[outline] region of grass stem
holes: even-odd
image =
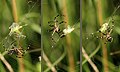
[[[10,72],[14,72],[11,66],[4,57],[0,52],[0,58],[6,66]]]
[[[16,5],[16,0],[12,0],[12,7],[13,13],[14,23],[15,21],[18,25],[18,21],[17,10],[17,5],[16,7],[17,3]],[[24,72],[24,69],[23,58],[18,58],[19,68],[20,72]],[[19,40],[18,43],[19,45]],[[18,54],[18,56],[19,56],[19,55]]]
[[[109,72],[108,67],[108,63],[107,59],[108,61],[107,50],[106,45],[104,41],[105,40],[101,40],[102,44],[102,48],[103,58],[103,64],[104,72]],[[98,16],[98,19],[100,26],[103,24],[103,20],[102,7],[102,3],[100,2],[103,2],[99,0],[97,3],[97,10],[98,14],[97,12]]]
[[[87,60],[90,64],[94,70],[95,72],[99,72],[98,68],[97,67],[92,61],[89,57],[87,53],[86,52],[82,46],[82,51],[83,55]]]
[[[71,47],[71,39],[69,35],[66,36],[66,40],[67,46],[66,44],[68,56],[69,68],[69,72],[75,72],[75,67],[74,58],[73,51]],[[63,15],[65,15],[64,21],[66,21],[67,22],[66,25],[67,27],[68,23],[68,19],[67,12],[67,5],[66,0],[62,0],[63,6]]]

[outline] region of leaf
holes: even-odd
[[[40,26],[36,24],[32,24],[31,27],[34,31],[40,34],[41,34],[41,27]]]

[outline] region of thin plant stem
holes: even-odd
[[[118,69],[114,68],[116,66],[114,64],[109,61],[108,60],[109,66],[108,66],[112,71],[113,72],[119,72]],[[104,59],[100,56],[96,56],[96,58],[98,61],[102,61]]]
[[[102,44],[102,48],[103,58],[103,64],[104,72],[109,72],[108,67],[108,63],[107,59],[108,61],[107,50],[106,45],[104,41],[105,40],[101,40]],[[98,19],[100,26],[103,24],[102,9],[102,3],[101,2],[103,1],[99,0],[97,2],[97,9]]]
[[[113,55],[120,54],[120,51],[114,51],[116,52],[111,52],[110,55]]]
[[[75,72],[75,67],[74,63],[75,65],[74,60],[73,51],[71,47],[71,39],[69,35],[66,36],[66,40],[67,46],[66,45],[67,49],[68,56],[69,66],[69,72]],[[67,9],[66,4],[66,0],[62,0],[63,6],[63,15],[65,15],[65,18],[64,18],[66,22],[68,22]],[[68,24],[69,23],[66,23],[66,27]]]
[[[52,64],[44,52],[43,53],[43,58],[46,62],[48,67],[53,71],[51,72],[57,72],[57,71],[53,65],[52,67]],[[45,70],[45,72],[46,72],[46,71]]]
[[[28,51],[27,53],[29,53],[41,51],[40,47],[39,49],[36,49]]]
[[[89,55],[89,58],[93,57],[98,51],[99,51],[100,47],[101,44],[99,44],[97,48]],[[84,65],[87,61],[87,60],[86,58],[83,62],[82,60],[82,65]]]
[[[18,58],[19,68],[20,72],[25,72],[24,69],[24,67],[23,58]]]
[[[97,67],[92,61],[89,57],[87,53],[86,52],[82,46],[82,51],[83,55],[87,60],[94,70],[95,72],[99,72],[98,68]]]
[[[71,47],[71,39],[69,35],[66,36],[66,40],[67,46],[66,44],[68,56],[69,68],[69,72],[75,72],[75,65],[74,60],[73,51]],[[68,20],[67,11],[67,7],[66,3],[67,5],[66,0],[62,0],[63,6],[63,15],[65,15],[64,21],[66,21],[66,23],[67,21],[66,26],[68,25]]]
[[[66,51],[64,51],[62,55],[61,54],[60,58],[55,61],[52,66],[54,66],[58,64],[66,55]],[[48,72],[50,69],[51,68],[47,68],[44,72]]]
[[[16,0],[12,0],[12,4],[13,16],[15,22],[17,23],[18,21],[17,11],[16,4]]]
[[[13,16],[14,20],[18,25],[18,18],[17,11],[16,0],[12,0],[12,4]],[[24,69],[23,58],[18,58],[19,68],[20,72],[24,72]],[[19,45],[19,40],[17,41],[18,43]],[[19,56],[19,55],[18,54],[18,56]]]
[[[14,72],[11,66],[4,57],[0,52],[0,58],[6,66],[10,72]]]

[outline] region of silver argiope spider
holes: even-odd
[[[4,50],[5,51],[10,55],[15,55],[20,58],[21,57],[25,54],[25,51],[28,51],[24,49],[22,45],[20,45],[22,41],[23,42],[24,41],[25,43],[24,39],[26,39],[26,35],[23,34],[23,30],[25,26],[29,25],[29,23],[35,25],[33,24],[37,24],[39,23],[35,22],[33,18],[36,17],[34,18],[38,18],[39,13],[35,10],[38,8],[39,8],[37,3],[38,3],[39,0],[34,1],[25,1],[25,5],[27,3],[27,5],[24,7],[29,7],[28,8],[29,9],[25,8],[27,10],[22,14],[21,15],[18,19],[18,22],[12,22],[12,23],[9,27],[9,32],[7,36],[0,42],[1,46]],[[30,7],[27,6],[28,4],[30,2],[32,2],[32,4],[29,4]],[[20,7],[22,7],[21,5]]]
[[[108,42],[112,42],[113,41],[113,37],[111,36],[112,30],[113,32],[114,25],[112,21],[111,20],[112,24],[111,26],[109,22],[104,23],[99,29],[97,32],[93,33],[92,33],[89,35],[98,39],[99,38],[105,40],[105,44]],[[98,36],[95,36],[95,34],[98,34]],[[90,39],[88,37],[85,39]],[[101,34],[101,35],[100,36],[100,34]]]
[[[108,23],[104,23],[100,29],[99,28],[99,32],[102,34],[102,38],[101,36],[102,40],[104,37],[105,41],[105,45],[107,42],[112,42],[113,41],[113,37],[112,39],[111,34],[113,30],[114,25],[113,25],[110,27]]]
[[[20,45],[19,47],[15,45],[15,42],[17,41],[12,41],[14,42],[11,42],[9,47],[6,48],[6,45],[3,44],[4,49],[5,47],[5,52],[6,50],[9,55],[14,55],[12,54],[17,55],[15,56],[19,58],[23,57],[26,52],[29,48],[29,45],[25,51],[23,48],[22,49]]]
[[[65,37],[66,35],[70,33],[75,29],[74,26],[67,25],[69,26],[65,27],[62,27],[62,29],[60,25],[67,22],[63,21],[58,21],[58,17],[63,16],[65,15],[57,15],[54,19],[54,21],[52,21],[48,22],[50,27],[51,27],[51,29],[47,31],[52,32],[51,37],[53,43],[56,44],[60,39],[61,38]],[[54,36],[55,33],[57,33],[59,37],[58,38],[55,42],[53,35]],[[52,45],[52,47],[53,47],[53,46]]]
[[[67,22],[63,21],[58,21],[58,17],[63,16],[65,15],[57,15],[54,19],[53,21],[49,21],[48,23],[51,28],[51,29],[48,30],[48,32],[52,32],[51,37],[53,42],[55,42],[53,37],[56,32],[60,37],[62,33],[62,31],[60,28],[60,25]]]
[[[106,38],[105,39],[106,42],[104,43],[111,42],[113,41],[113,37],[111,37],[111,34],[113,30],[114,26],[114,21],[113,17],[115,13],[120,7],[120,4],[115,10],[112,15],[108,22],[104,23],[99,30],[100,34],[101,32],[103,36],[102,38]],[[113,25],[110,25],[111,24]]]
[[[108,42],[112,42],[113,41],[113,37],[111,35],[112,32],[114,27],[114,21],[113,17],[116,12],[120,7],[120,4],[115,10],[108,21],[109,22],[104,23],[97,32],[97,33],[101,33],[102,35],[101,36],[97,36],[97,38],[100,38],[105,40],[105,44]],[[94,37],[95,37],[94,34],[94,33],[89,34],[92,35]],[[87,39],[88,39],[88,38],[87,37]]]
[[[22,50],[24,49],[20,47],[18,48],[16,48],[15,45],[12,49],[8,50],[8,54],[10,55],[15,54],[16,56],[16,57],[20,58],[24,56],[25,52],[29,49],[29,46],[26,50]]]

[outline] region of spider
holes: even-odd
[[[113,17],[115,13],[120,7],[120,4],[115,10],[112,15],[111,18],[111,20],[110,18],[108,22],[103,24],[101,28],[99,30],[100,34],[101,32],[105,38],[106,44],[108,42],[112,42],[113,40],[113,39],[110,34],[112,33],[114,26],[114,21]],[[110,24],[110,23],[112,23],[111,27]]]
[[[101,34],[101,36],[96,36],[97,39],[100,38],[100,39],[104,39],[105,40],[105,45],[107,42],[112,42],[113,41],[113,37],[111,36],[111,33],[112,33],[114,27],[114,25],[112,24],[111,26],[109,25],[110,23],[108,23],[108,22],[104,23],[96,33],[98,34],[100,33]],[[95,35],[94,35],[95,33],[92,33],[90,34],[92,37],[95,37]],[[87,37],[88,40],[88,37]],[[113,22],[112,23],[113,23]]]
[[[66,35],[70,33],[75,29],[74,26],[67,25],[69,26],[65,27],[59,26],[62,24],[67,23],[64,21],[58,21],[58,17],[63,16],[65,15],[57,15],[54,19],[53,21],[49,21],[48,23],[51,28],[51,29],[48,30],[48,32],[52,32],[51,37],[53,44],[55,45],[60,39],[61,38],[65,37]],[[54,38],[55,37],[53,37],[55,33],[57,33],[59,37],[58,38],[55,42]],[[54,47],[53,45],[52,47]]]
[[[112,32],[114,27],[114,21],[113,17],[116,12],[120,7],[120,4],[115,10],[112,15],[111,18],[107,21],[109,22],[104,23],[97,32],[97,33],[101,33],[102,34],[101,38],[100,36],[97,36],[97,38],[105,39],[105,44],[108,42],[112,42],[113,41],[113,37],[111,35]],[[90,34],[94,37],[94,33]],[[88,39],[88,38],[87,37],[87,39]]]
[[[24,50],[23,49],[20,45],[19,42],[20,44],[22,40],[23,41],[26,37],[27,36],[23,35],[22,31],[23,27],[28,25],[30,22],[34,24],[31,20],[32,20],[33,17],[31,17],[32,13],[36,13],[37,14],[36,10],[35,12],[34,9],[36,6],[38,9],[37,4],[39,0],[35,1],[29,1],[34,3],[31,5],[30,3],[31,8],[30,6],[30,9],[27,10],[29,11],[22,16],[20,17],[24,17],[19,19],[21,20],[17,19],[20,20],[18,22],[14,22],[9,26],[9,30],[10,30],[8,34],[0,43],[1,45],[2,43],[2,48],[6,49],[4,50],[7,51],[9,55],[16,55],[16,57],[20,58],[24,55],[27,50],[28,49]],[[36,17],[35,15],[36,19],[38,16]],[[21,39],[22,38],[24,39]]]
[[[58,42],[60,38],[66,37],[65,36],[73,31],[74,31],[75,27],[74,29],[74,25],[72,28],[69,24],[67,27],[68,28],[63,29],[62,33],[59,38],[58,38],[56,42]]]
[[[17,56],[15,57],[22,58],[23,57],[25,53],[29,48],[28,46],[27,50],[23,50],[21,47],[17,48],[15,47],[9,50],[8,51],[9,56],[10,55],[15,54]]]
[[[7,51],[9,55],[11,55],[15,54],[17,56],[15,57],[22,58],[20,57],[24,56],[25,52],[29,49],[29,45],[28,48],[26,50],[22,50],[24,49],[19,46],[18,48],[16,45],[16,41],[13,41],[9,44],[11,45],[6,46],[4,43],[3,46],[5,50],[6,51]]]
[[[54,19],[53,21],[49,21],[48,23],[51,28],[51,29],[48,30],[48,32],[52,32],[51,37],[53,42],[55,42],[53,38],[54,34],[56,33],[60,36],[61,36],[62,30],[60,29],[60,25],[67,22],[63,21],[59,22],[58,19],[60,16],[65,16],[63,15],[57,15]]]
[[[113,25],[110,27],[108,23],[104,23],[100,29],[99,30],[100,34],[101,32],[103,36],[100,38],[105,38],[105,44],[108,42],[112,42],[113,41],[113,37],[112,39],[111,34],[113,30],[114,25]]]

